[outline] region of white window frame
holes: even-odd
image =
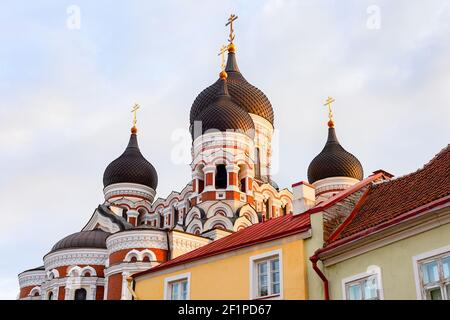
[[[190,300],[190,293],[191,273],[183,273],[185,274],[180,274],[170,277],[164,279],[164,299],[167,300],[171,300],[171,284],[174,282],[186,280],[187,282],[187,291],[186,300]]]
[[[283,281],[283,266],[282,251],[283,250],[279,249],[249,257],[249,279],[250,283],[249,288],[249,299],[274,300],[279,299],[283,299],[284,288]],[[273,259],[274,258],[279,258],[279,266],[280,288],[280,294],[262,297],[258,297],[258,275],[257,264],[265,260]]]
[[[449,245],[429,251],[412,257],[413,266],[415,282],[416,290],[416,294],[417,300],[424,300],[427,298],[423,294],[422,287],[420,271],[419,265],[429,259],[432,260],[433,257],[436,257],[441,255],[445,255],[446,253],[450,253],[450,245]]]
[[[342,279],[342,296],[344,300],[348,300],[347,293],[347,287],[346,289],[347,284],[370,277],[376,275],[378,290],[379,300],[384,300],[384,292],[382,284],[382,279],[381,268],[378,266],[373,265],[368,267],[366,272],[365,272],[348,277]]]

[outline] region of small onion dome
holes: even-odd
[[[255,114],[262,117],[270,122],[273,127],[274,119],[273,109],[270,102],[263,92],[249,83],[248,83],[239,70],[234,52],[229,51],[225,70],[228,75],[228,85],[229,93],[238,106],[248,113]],[[190,115],[190,124],[192,125],[200,113],[208,107],[213,101],[218,88],[220,85],[220,79],[213,84],[202,91],[196,98],[191,108]]]
[[[77,232],[66,237],[57,242],[53,247],[51,251],[52,252],[65,249],[82,248],[95,248],[106,249],[106,238],[111,234],[99,229],[94,230]]]
[[[146,160],[141,153],[138,145],[136,131],[132,129],[132,133],[127,147],[122,155],[109,164],[105,170],[103,177],[103,181],[104,187],[117,183],[134,183],[144,185],[150,187],[155,191],[158,183],[158,176],[156,171],[152,164]]]
[[[229,131],[242,133],[246,134],[252,138],[254,138],[255,129],[253,121],[249,114],[241,108],[235,103],[233,101],[228,92],[227,83],[227,77],[221,74],[216,91],[215,98],[201,113],[197,115],[194,121],[201,122],[201,132],[196,132],[196,128],[195,123],[191,128],[191,133],[194,140],[199,136],[210,130],[214,129],[224,132]]]
[[[361,180],[363,179],[363,169],[361,163],[355,156],[348,152],[339,144],[334,127],[329,127],[328,132],[328,138],[324,148],[311,162],[308,168],[308,177],[309,183],[313,183],[319,180],[332,177],[349,177]]]

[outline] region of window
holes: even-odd
[[[255,161],[254,165],[255,169],[255,178],[260,178],[261,176],[261,172],[260,155],[260,150],[259,148],[255,148]]]
[[[281,249],[256,256],[250,257],[250,277],[251,275],[250,295],[252,299],[282,298],[282,268]]]
[[[47,300],[53,300],[53,293],[51,290],[48,294]]]
[[[347,300],[379,300],[378,290],[377,283],[377,276],[370,276],[362,279],[351,283],[346,284],[347,295]]]
[[[279,260],[277,256],[276,258],[269,260],[264,261],[257,263],[258,277],[258,289],[257,293],[258,297],[263,297],[267,296],[276,295],[280,293],[280,283]]]
[[[418,277],[420,290],[420,298],[427,300],[450,300],[450,252],[444,252],[444,253],[436,255],[419,260],[416,262],[417,266],[415,268],[418,273]]]
[[[217,165],[216,169],[215,186],[216,189],[225,189],[227,186],[227,173],[226,166],[223,164],[219,164],[221,165]]]
[[[190,273],[186,273],[188,274],[183,274],[171,277],[165,279],[165,300],[189,300],[190,298],[189,292],[190,288]]]
[[[343,279],[343,295],[344,299],[349,300],[379,300],[383,299],[383,296],[381,282],[381,269],[376,266],[370,266],[367,270],[367,272]]]
[[[76,289],[74,295],[74,300],[86,300],[87,293],[86,289],[82,288],[78,289]]]
[[[187,300],[187,287],[188,283],[187,279],[182,280],[173,282],[170,283],[170,299],[173,300]]]

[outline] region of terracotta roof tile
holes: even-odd
[[[342,240],[370,228],[375,227],[399,217],[403,214],[439,199],[446,197],[450,194],[450,144],[444,149],[422,168],[410,174],[391,180],[381,183],[372,185],[369,189],[367,196],[363,201],[361,208],[339,235],[334,241]]]
[[[310,229],[310,218],[308,214],[296,215],[289,214],[284,216],[276,218],[250,226],[242,230],[225,237],[212,242],[204,246],[175,258],[150,269],[134,275],[136,277],[174,266],[202,259],[208,257],[235,250],[255,244],[269,241]]]

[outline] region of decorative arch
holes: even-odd
[[[238,216],[241,217],[246,217],[246,218],[251,224],[255,224],[259,222],[259,218],[257,213],[253,206],[249,205],[250,204],[246,204],[239,208],[238,211]]]
[[[205,222],[204,227],[204,231],[211,230],[214,226],[216,224],[220,224],[224,226],[227,230],[233,230],[233,225],[230,219],[221,215],[217,215],[210,218]]]
[[[41,296],[41,288],[38,286],[33,287],[30,291],[29,294],[30,297]]]
[[[131,262],[131,261],[133,257],[136,258],[137,261],[139,261],[141,260],[140,253],[138,250],[134,249],[130,251],[126,254],[126,255],[123,261],[126,262]]]
[[[237,219],[236,220],[234,224],[233,231],[239,231],[243,229],[252,225],[252,223],[248,220],[246,216],[242,216]]]
[[[47,273],[47,278],[50,280],[57,278],[59,278],[59,271],[57,269],[53,269],[48,272]]]
[[[199,234],[203,232],[203,227],[202,223],[198,218],[194,218],[189,224],[186,229],[186,230],[187,233],[196,234],[195,232],[199,232],[197,233]]]
[[[232,218],[234,215],[232,208],[227,204],[223,202],[217,202],[211,206],[207,211],[207,213],[206,217],[209,218],[215,216],[218,211],[222,211],[225,212],[226,216],[227,217]]]
[[[191,223],[195,218],[200,220],[201,219],[204,217],[204,213],[203,210],[196,206],[195,206],[190,209],[185,218],[185,224],[187,225]]]
[[[77,277],[81,276],[82,272],[82,268],[78,266],[74,266],[70,268],[69,267],[67,274],[68,277]]]
[[[97,276],[96,270],[93,267],[89,266],[85,266],[85,267],[81,269],[81,276],[87,276],[88,273],[89,275],[90,276],[95,276],[93,277]]]
[[[145,257],[147,257],[149,258],[149,262],[156,261],[157,261],[157,259],[156,254],[152,251],[148,249],[145,249],[140,252],[141,257],[141,261],[143,261]]]

